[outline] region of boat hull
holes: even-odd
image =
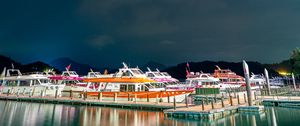
[[[118,101],[134,101],[135,99],[135,97],[138,102],[147,102],[148,98],[149,100],[149,102],[157,102],[158,99],[161,102],[168,102],[168,98],[170,102],[173,102],[175,96],[175,101],[178,102],[182,102],[185,98],[185,96],[188,96],[193,91],[184,90],[180,91],[150,91],[132,92],[101,92],[102,94],[102,100],[114,100],[115,98],[116,97]],[[87,92],[87,95],[91,97],[99,97],[97,96],[101,93],[99,92]]]
[[[11,94],[15,95],[20,94],[18,95],[37,96],[42,96],[40,95],[47,96],[55,96],[56,90],[57,88],[57,96],[61,96],[61,91],[63,90],[64,86],[65,85],[47,85],[49,86],[43,85],[38,85],[36,86],[6,86],[2,87],[1,91],[3,94],[7,94],[9,92]]]

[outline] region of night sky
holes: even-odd
[[[300,0],[82,0],[78,1],[74,0],[7,0],[0,2],[0,54],[8,56],[24,63],[40,60],[48,62],[59,57],[68,57],[82,63],[87,63],[93,65],[119,65],[123,61],[138,64],[144,64],[149,61],[154,61],[168,65],[173,65],[181,62],[210,60],[217,61],[221,60],[230,61],[241,61],[242,59],[262,62],[267,63],[278,62],[288,58],[292,49],[300,46]]]

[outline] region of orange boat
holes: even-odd
[[[180,102],[184,100],[185,95],[189,95],[193,91],[178,90],[180,91],[165,91],[164,85],[146,77],[146,75],[138,68],[130,68],[123,62],[124,67],[119,69],[118,73],[107,75],[102,75],[93,71],[89,73],[87,77],[83,79],[83,82],[87,82],[94,90],[87,91],[87,95],[92,96],[98,96],[98,92],[102,92],[103,99],[112,99],[116,96],[122,100],[128,100],[128,98],[132,98],[136,97],[138,101],[147,101],[148,98],[150,102],[151,101],[155,101],[159,98],[166,103],[169,97],[172,102],[174,97],[176,97],[176,102]]]

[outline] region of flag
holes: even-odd
[[[12,69],[14,69],[14,64],[12,62]]]
[[[190,68],[190,66],[188,62],[187,62],[186,66],[189,73],[191,71]]]
[[[108,70],[106,69],[105,68],[104,75],[107,75],[108,74]]]
[[[186,69],[186,76],[190,75],[189,74],[189,72],[187,68]]]
[[[69,64],[66,68],[67,71],[69,71],[71,66],[71,64]]]
[[[90,72],[95,72],[91,69],[90,67]]]

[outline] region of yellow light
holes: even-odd
[[[290,73],[288,73],[284,71],[279,71],[278,73],[283,76],[285,76],[289,74]]]

